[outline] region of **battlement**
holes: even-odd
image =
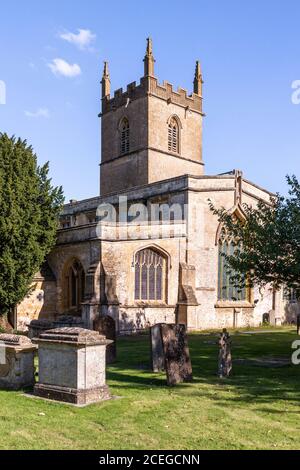
[[[176,90],[173,89],[173,85],[166,81],[163,82],[163,84],[159,84],[156,78],[150,78],[150,94],[151,94],[165,100],[169,103],[173,103],[184,107],[197,112],[202,113],[202,97],[194,93],[188,94],[187,90],[180,87]]]
[[[160,85],[155,77],[142,77],[138,86],[135,81],[127,85],[126,92],[121,88],[115,91],[112,97],[109,94],[102,99],[102,114],[104,114],[117,109],[123,106],[129,106],[131,101],[148,96],[155,96],[166,101],[168,104],[172,103],[200,113],[202,114],[202,97],[194,93],[189,95],[187,91],[180,87],[176,90],[174,90],[172,84],[165,81]]]

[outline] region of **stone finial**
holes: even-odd
[[[110,95],[110,78],[108,66],[108,62],[106,60],[104,63],[104,67],[102,79],[101,83],[102,87],[102,98],[106,98],[105,97]]]
[[[152,40],[151,38],[147,38],[147,45],[146,54],[144,60],[144,76],[147,77],[149,76],[154,77],[154,66],[155,60],[153,56],[153,49]]]
[[[200,63],[199,61],[196,61],[195,75],[194,78],[194,93],[200,96],[202,96],[202,84],[203,84],[201,68]]]

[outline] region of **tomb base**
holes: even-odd
[[[109,387],[106,385],[99,387],[89,389],[81,390],[58,386],[43,384],[35,384],[34,391],[34,395],[42,398],[47,399],[64,402],[77,405],[86,405],[103,401],[111,398]]]

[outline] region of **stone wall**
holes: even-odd
[[[154,203],[171,205],[178,202],[180,208],[188,204],[179,219],[168,223],[158,220],[150,223],[146,220],[138,222],[117,222],[112,232],[112,227],[106,224],[100,238],[97,235],[97,223],[87,223],[84,214],[95,211],[98,203],[107,201],[114,204],[118,203],[118,194],[104,198],[96,198],[67,206],[65,210],[72,218],[76,214],[77,225],[59,231],[57,245],[49,256],[49,264],[56,279],[56,290],[51,292],[51,299],[45,308],[52,310],[56,304],[56,315],[65,313],[63,306],[64,267],[73,258],[80,261],[89,280],[89,299],[92,299],[94,314],[108,314],[115,319],[120,333],[136,332],[158,322],[174,322],[178,313],[179,305],[183,305],[179,314],[186,314],[189,329],[203,329],[229,327],[258,326],[262,321],[262,316],[273,308],[273,292],[267,289],[263,292],[254,289],[248,302],[230,302],[218,301],[217,289],[218,283],[218,235],[220,228],[217,218],[209,209],[209,200],[217,207],[224,207],[230,211],[239,210],[242,202],[256,204],[259,196],[269,200],[270,194],[261,188],[238,179],[238,173],[210,177],[188,175],[139,187],[121,194],[128,197],[128,209],[132,203],[142,202],[149,205]],[[152,305],[135,301],[134,294],[135,277],[134,272],[134,260],[136,252],[146,247],[151,247],[162,253],[167,261],[166,303]],[[186,266],[192,277],[180,274],[180,266]],[[40,314],[34,310],[34,302],[26,299],[27,305],[31,302],[35,318]],[[38,291],[34,291],[32,299],[36,299],[42,285],[37,284]]]
[[[53,319],[56,317],[57,307],[57,287],[55,277],[51,275],[43,275],[42,273],[38,273],[35,277],[32,285],[32,289],[29,293],[17,307],[18,328],[20,331],[27,330],[29,324],[32,320],[43,319]]]

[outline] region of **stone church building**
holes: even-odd
[[[88,200],[72,201],[65,206],[61,215],[56,245],[34,282],[34,291],[17,307],[18,328],[26,328],[31,320],[53,320],[67,314],[90,329],[99,315],[109,315],[115,319],[118,331],[123,334],[143,329],[158,322],[183,322],[190,329],[254,326],[261,325],[265,315],[282,316],[280,293],[275,293],[270,289],[251,289],[237,290],[231,283],[222,253],[231,251],[233,244],[209,208],[209,200],[217,207],[224,207],[236,217],[244,218],[242,203],[254,205],[261,199],[270,201],[271,193],[244,178],[241,171],[235,170],[219,175],[206,175],[202,152],[202,125],[204,116],[202,104],[202,77],[199,61],[196,65],[192,95],[182,88],[175,90],[168,81],[160,84],[155,76],[155,63],[151,42],[148,38],[144,66],[144,74],[139,83],[130,83],[125,90],[120,89],[111,94],[108,64],[104,66],[102,85],[100,195]]]

